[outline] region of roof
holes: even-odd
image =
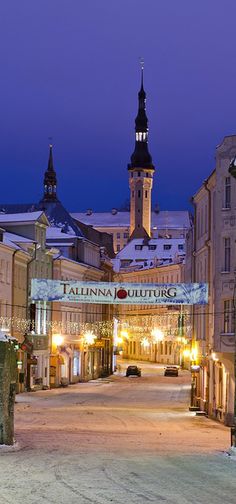
[[[72,217],[59,200],[54,201],[41,201],[39,205],[41,209],[45,212],[49,221],[50,225],[56,227],[61,228],[65,234],[73,235],[79,237],[83,237],[83,234],[78,225],[74,221]]]
[[[185,245],[185,238],[166,239],[158,238],[154,238],[147,241],[142,239],[134,239],[127,244],[121,251],[117,253],[116,258],[120,259],[145,260],[156,258],[163,258],[168,259],[178,253],[178,245]],[[170,249],[165,249],[164,245],[170,246]],[[181,252],[182,255],[185,252]]]
[[[129,228],[130,224],[130,212],[125,211],[118,212],[93,212],[90,214],[86,213],[71,213],[71,216],[75,219],[82,222],[87,225],[91,225],[95,227],[101,228],[114,227],[124,227]],[[191,226],[190,215],[188,211],[160,211],[159,213],[153,212],[151,214],[151,226],[160,229],[182,229],[184,228],[189,229]]]
[[[63,226],[59,227],[55,226],[51,225],[53,226],[48,227],[46,233],[46,237],[47,241],[49,239],[73,239],[76,237],[74,232],[72,229],[71,232],[65,232]]]
[[[25,223],[38,221],[44,214],[44,212],[42,211],[37,211],[35,212],[14,213],[11,214],[7,213],[0,213],[0,222],[1,224],[8,223],[6,224],[15,223]]]
[[[36,243],[35,241],[29,238],[23,237],[25,236],[18,235],[14,233],[11,233],[5,230],[4,237],[13,242],[18,243]]]
[[[21,217],[19,216],[25,216],[25,222],[29,222],[30,220],[34,220],[34,216],[45,214],[47,218],[50,225],[56,227],[63,228],[64,233],[72,234],[75,236],[83,237],[83,234],[78,225],[74,221],[72,217],[59,200],[54,201],[42,201],[38,203],[22,204],[0,204],[0,208],[3,213],[0,213],[0,217],[4,216],[3,220],[0,219],[0,223],[3,222],[10,222],[10,215],[14,216],[14,222],[20,221]]]

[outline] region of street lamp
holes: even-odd
[[[236,449],[236,284],[235,282],[234,289],[233,301],[234,315],[234,339],[235,337],[234,344],[234,383],[235,387],[234,396],[234,412],[233,425],[231,428],[231,444],[232,448]],[[230,175],[235,179],[236,179],[236,156],[234,156],[230,163],[229,168],[228,170]]]

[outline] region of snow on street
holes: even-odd
[[[147,502],[173,504],[210,504],[235,503],[236,483],[236,462],[224,453],[229,448],[230,440],[229,429],[204,417],[199,417],[189,411],[190,377],[188,372],[181,371],[179,377],[163,377],[163,367],[141,363],[142,377],[124,377],[125,366],[120,372],[109,378],[53,390],[19,394],[16,399],[15,430],[17,449],[7,452],[0,448],[0,504],[46,504],[84,504],[89,503],[100,504],[115,503],[143,504]]]

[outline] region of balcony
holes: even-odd
[[[230,333],[232,332],[228,333],[221,333],[220,336],[220,351],[222,352],[226,352],[233,353],[235,349],[235,337],[234,333]]]

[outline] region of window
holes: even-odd
[[[141,196],[141,190],[138,190],[138,198],[142,197]]]
[[[132,191],[132,197],[134,197],[134,191]]]
[[[172,245],[168,244],[164,244],[163,247],[164,250],[170,250],[172,247]]]
[[[141,173],[142,172],[138,172],[138,177],[140,177]]]
[[[5,261],[3,258],[0,262],[0,280],[1,282],[5,282]]]
[[[142,245],[135,245],[135,250],[142,250]]]
[[[131,172],[131,178],[133,178],[133,172]]]
[[[223,312],[223,333],[234,333],[234,311],[233,304],[232,300],[226,300],[224,301]]]
[[[149,177],[149,173],[147,171],[146,173],[146,177]]]
[[[148,248],[150,250],[156,250],[157,246],[155,245],[149,245]]]
[[[147,198],[147,190],[145,190],[145,198]]]
[[[120,239],[120,233],[117,233],[117,239]]]
[[[128,239],[129,235],[127,232],[123,232],[125,233],[123,235],[124,239]]]
[[[121,251],[120,250],[120,244],[117,244],[117,252]]]
[[[182,244],[178,244],[178,250],[184,250],[184,245]]]
[[[230,186],[231,177],[225,177],[224,194],[224,202],[223,207],[228,209],[230,208],[231,198],[231,184]]]
[[[224,238],[224,271],[226,272],[230,272],[230,238]]]

